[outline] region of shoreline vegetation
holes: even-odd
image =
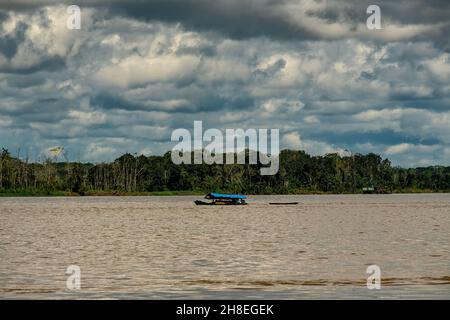
[[[157,196],[202,195],[209,192],[236,193],[251,195],[354,194],[361,194],[366,187],[396,193],[450,193],[450,167],[434,166],[415,168],[393,167],[390,161],[372,153],[366,155],[354,154],[343,156],[335,153],[322,156],[312,156],[302,151],[282,150],[279,157],[279,172],[272,176],[260,176],[261,164],[218,164],[176,165],[172,163],[170,151],[161,156],[149,156],[125,154],[112,162],[99,164],[63,161],[58,161],[58,156],[48,157],[40,161],[29,161],[28,156],[21,157],[20,152],[13,157],[8,150],[2,149],[0,156],[0,197],[53,196]],[[250,151],[246,150],[247,158]]]
[[[142,197],[165,196],[204,196],[206,192],[182,191],[170,191],[148,192],[131,192],[109,191],[89,191],[81,194],[68,191],[53,191],[49,192],[31,191],[14,191],[2,190],[0,193],[0,198],[3,197],[115,197],[113,196],[122,197]],[[331,192],[303,191],[296,192],[279,194],[281,193],[254,194],[257,195],[333,195],[356,194],[364,194],[361,192],[354,193],[350,192],[339,193]],[[450,193],[450,190],[435,191],[431,190],[424,190],[407,189],[403,190],[395,190],[391,192],[394,194],[413,194]]]

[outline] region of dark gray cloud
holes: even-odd
[[[448,52],[450,47],[448,33],[450,26],[450,2],[445,0],[422,1],[418,0],[404,0],[396,1],[382,0],[375,3],[381,7],[383,32],[369,34],[363,30],[368,16],[365,9],[374,2],[367,0],[306,1],[276,0],[249,1],[235,0],[218,0],[213,2],[206,0],[156,0],[152,1],[116,1],[105,9],[113,15],[121,15],[150,22],[157,21],[172,23],[181,23],[185,29],[204,32],[218,32],[223,36],[235,39],[244,39],[254,37],[266,37],[278,40],[297,41],[355,38],[382,41],[434,39],[434,44]],[[92,5],[102,6],[104,4],[100,1]]]
[[[0,38],[0,53],[4,55],[8,59],[12,58],[17,52],[18,47],[21,42],[22,44],[25,39],[25,33],[28,26],[24,23],[19,23],[12,34],[6,34],[4,37]],[[0,15],[0,24],[8,18],[8,14]]]
[[[112,14],[120,14],[148,21],[161,21],[173,23],[182,23],[188,30],[217,31],[229,37],[237,39],[259,36],[275,37],[285,39],[295,38],[308,39],[314,38],[313,34],[305,30],[300,30],[295,24],[288,21],[280,10],[284,1],[265,0],[261,1],[242,1],[232,0],[211,2],[206,0],[194,1],[173,0],[173,1],[156,0],[148,2],[119,2],[109,8]]]
[[[365,24],[367,17],[366,10],[369,5],[375,4],[381,7],[383,21],[403,25],[433,25],[434,29],[432,33],[438,38],[444,35],[449,26],[450,4],[447,0],[401,0],[397,1],[381,0],[375,2],[368,0],[334,0],[328,1],[314,0],[215,0],[212,4],[211,0],[152,0],[148,1],[132,0],[86,0],[76,3],[82,7],[93,7],[108,11],[110,15],[121,15],[150,22],[157,21],[172,23],[181,23],[186,29],[209,32],[214,31],[235,39],[264,36],[280,39],[295,39],[299,40],[328,39],[337,36],[330,33],[316,31],[330,24],[338,23],[349,26],[350,31],[358,25]],[[73,4],[69,1],[39,1],[19,0],[14,2],[8,1],[0,1],[0,8],[7,10],[34,10],[44,5],[59,4],[63,3]],[[301,20],[308,17],[317,18],[314,28],[303,23]],[[358,33],[342,33],[338,38],[344,38],[350,36],[365,36]]]

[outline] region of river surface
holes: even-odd
[[[450,194],[405,195],[392,195],[250,196],[248,206],[194,206],[193,201],[202,197],[101,197],[45,198],[0,198],[0,298],[41,299],[282,299],[337,299],[384,298],[450,299]],[[376,264],[381,270],[381,289],[368,290],[366,268]],[[80,290],[67,289],[67,269],[71,264],[80,267]],[[298,206],[268,206],[269,201],[299,201]],[[68,286],[75,283],[72,276]]]

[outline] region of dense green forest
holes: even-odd
[[[39,163],[13,157],[6,149],[2,149],[0,161],[0,195],[46,195],[69,194],[137,194],[145,192],[167,192],[171,191],[200,192],[237,192],[247,194],[330,193],[361,193],[363,187],[371,186],[395,192],[439,192],[450,191],[450,167],[437,166],[407,169],[398,167],[393,167],[388,159],[383,159],[377,154],[342,156],[335,154],[330,154],[323,156],[312,156],[302,151],[283,150],[280,154],[280,171],[274,176],[260,176],[260,165],[205,165],[174,165],[169,152],[161,156],[136,156],[125,154],[110,163],[93,164],[87,163],[61,162],[48,158]]]

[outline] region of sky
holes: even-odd
[[[409,167],[450,164],[450,0],[421,0],[377,1],[335,0],[240,0],[70,1],[0,1],[0,147],[8,148],[13,155],[41,160],[53,146],[64,147],[70,159],[94,162],[111,161],[126,152],[148,155],[160,155],[172,148],[171,133],[178,128],[193,130],[194,120],[202,120],[204,128],[243,128],[279,128],[281,148],[304,150],[315,156],[334,152],[375,153],[390,159],[394,165]],[[366,9],[372,3],[381,8],[381,30],[368,30]],[[67,7],[72,3],[81,8],[81,30],[67,29]]]

